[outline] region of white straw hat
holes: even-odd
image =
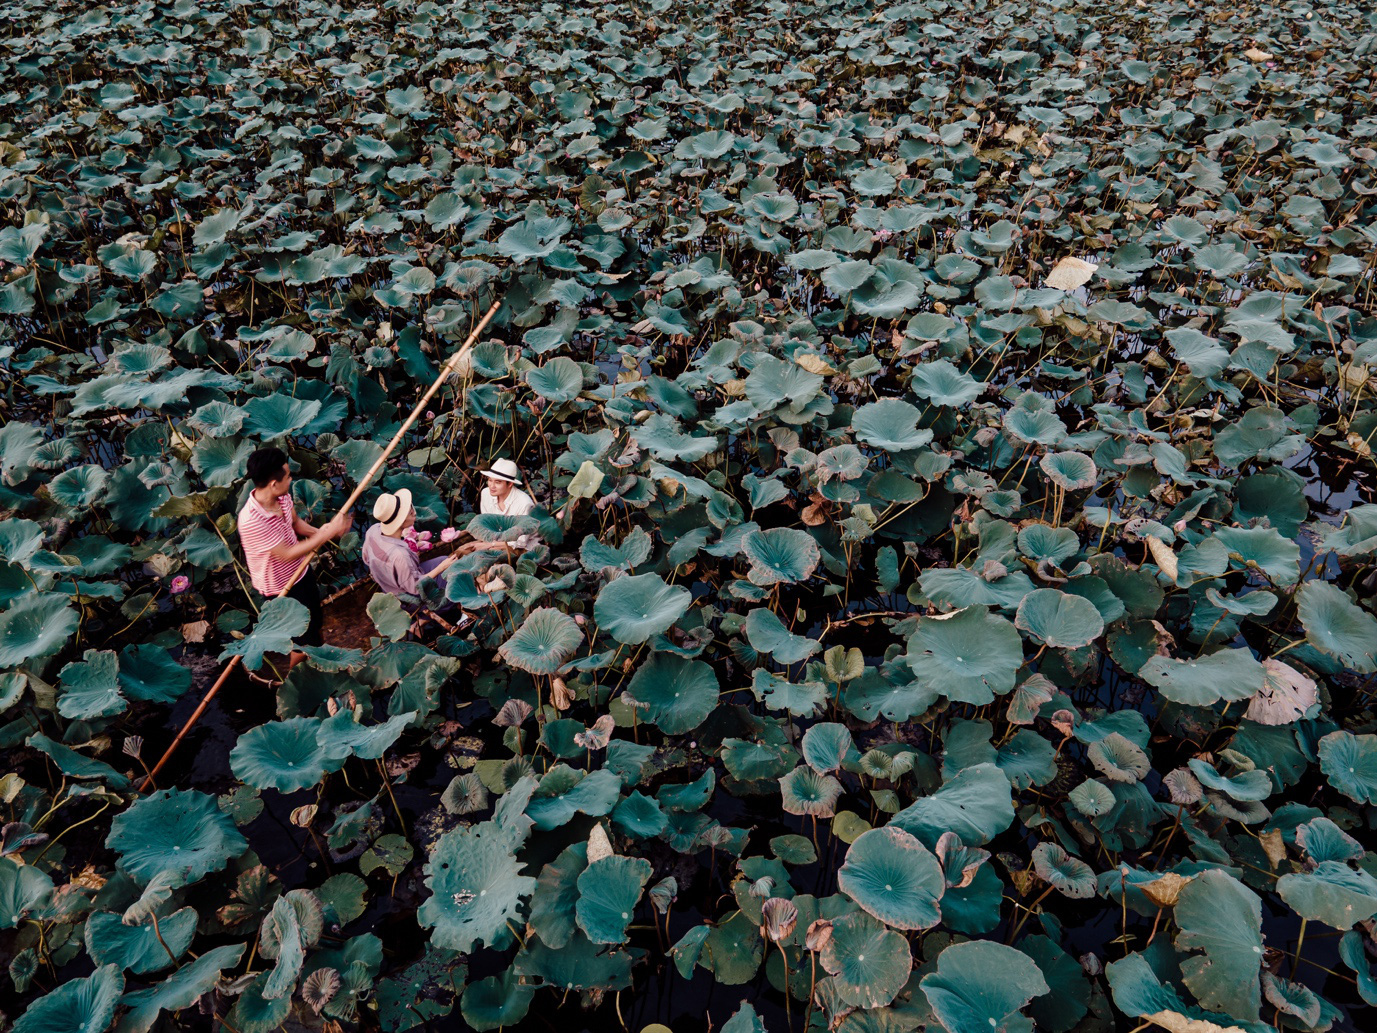
[[[383,492],[375,502],[373,508],[373,516],[382,526],[384,533],[391,534],[400,529],[413,509],[412,494],[408,489],[400,488],[395,494]]]
[[[521,485],[520,473],[519,469],[515,463],[508,459],[498,459],[492,463],[490,468],[479,471],[484,476],[506,481],[517,485]]]

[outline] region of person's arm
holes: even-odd
[[[347,514],[342,517],[337,516],[318,529],[312,529],[308,537],[290,545],[280,542],[267,550],[269,555],[280,562],[296,561],[316,551],[328,542],[346,534],[352,527],[352,514]]]

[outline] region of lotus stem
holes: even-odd
[[[1307,929],[1308,921],[1306,917],[1302,916],[1298,937],[1292,963],[1291,972],[1292,979],[1294,979],[1301,959],[1301,951],[1305,938]]]
[[[782,943],[776,941],[776,945],[779,951],[784,971],[784,991],[786,1011],[786,1023],[792,1030],[791,1003],[792,994],[789,977],[790,973],[787,954]]]
[[[391,801],[403,835],[407,835],[407,828],[405,820],[401,812],[392,789],[391,780],[386,771],[382,758],[378,758],[376,762]]]

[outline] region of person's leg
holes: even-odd
[[[308,609],[310,620],[306,631],[299,640],[306,645],[317,646],[323,645],[323,610],[318,586],[313,569],[309,567],[288,593],[288,597],[296,600]],[[307,658],[305,653],[294,650],[289,657],[289,671]]]

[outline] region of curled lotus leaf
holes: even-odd
[[[52,880],[47,874],[28,864],[24,864],[0,855],[0,929],[17,928],[30,914],[42,911],[49,906],[54,888]]]
[[[136,802],[113,819],[105,846],[119,854],[119,866],[139,883],[145,883],[163,873],[175,871],[179,884],[191,884],[213,871],[222,870],[230,859],[241,855],[249,845],[228,814],[221,810],[214,798],[198,791],[169,789],[156,792]]]
[[[858,1008],[877,1008],[889,1005],[907,981],[912,971],[912,957],[908,942],[902,935],[888,928],[867,913],[855,912],[833,920],[830,937],[818,956],[822,966],[834,979],[837,993],[845,1003]]]
[[[1005,619],[991,613],[983,606],[972,606],[948,615],[920,618],[908,644],[908,661],[922,686],[933,689],[953,701],[982,705],[992,702],[996,695],[1006,694],[1014,687],[1017,672],[1023,661],[1023,643],[1015,626]]]
[[[260,789],[270,788],[286,793],[316,785],[329,770],[337,770],[344,758],[332,758],[320,741],[321,721],[315,718],[297,717],[260,725],[242,734],[230,754],[231,769],[239,779]]]
[[[1087,599],[1053,589],[1038,589],[1025,596],[1019,605],[1015,618],[1015,626],[1028,633],[1036,640],[1052,647],[1071,649],[1081,648],[1095,641],[1104,632],[1104,621],[1098,609]]]
[[[835,808],[842,791],[842,784],[830,775],[822,774],[801,765],[780,779],[784,810],[790,814],[820,817],[832,817],[835,813]]]
[[[1264,669],[1264,686],[1250,699],[1245,715],[1248,720],[1270,726],[1291,724],[1311,714],[1318,704],[1318,686],[1314,680],[1282,661],[1274,658],[1268,658],[1262,661]]]
[[[203,952],[194,960],[183,965],[154,986],[125,994],[120,1000],[127,1009],[117,1027],[118,1033],[147,1033],[162,1012],[173,1013],[192,1006],[199,999],[214,988],[222,971],[237,964],[246,949],[243,943],[215,947]]]
[[[572,617],[553,607],[541,607],[530,612],[519,628],[499,648],[499,654],[508,664],[533,674],[542,675],[554,674],[571,658],[583,639],[583,633]]]
[[[1271,778],[1265,770],[1255,769],[1243,771],[1237,775],[1229,777],[1223,775],[1211,764],[1199,758],[1192,758],[1187,765],[1203,787],[1225,794],[1231,799],[1238,802],[1262,801],[1268,798],[1273,790]]]
[[[1191,706],[1210,706],[1221,700],[1232,702],[1249,698],[1264,687],[1266,670],[1248,649],[1225,648],[1201,658],[1184,660],[1158,655],[1151,657],[1141,668],[1140,677],[1157,688],[1165,699]]]
[[[903,930],[923,930],[936,925],[941,919],[939,901],[945,888],[945,877],[938,859],[913,835],[895,826],[885,826],[862,833],[848,848],[845,860],[837,875],[839,889],[853,899],[868,913],[892,928]]]
[[[1278,880],[1277,891],[1287,905],[1307,920],[1316,920],[1343,932],[1377,915],[1377,879],[1367,872],[1334,860],[1325,860],[1318,863],[1313,870],[1286,874]]]
[[[1040,877],[1059,892],[1072,899],[1088,899],[1095,895],[1097,883],[1094,870],[1082,860],[1071,855],[1058,844],[1050,842],[1041,842],[1034,847],[1032,854],[1034,869]]]
[[[1019,1012],[1033,999],[1049,992],[1048,984],[1034,961],[1019,950],[988,940],[976,940],[950,945],[938,955],[936,969],[922,978],[920,987],[934,1013],[949,1033],[1031,1033],[1034,1024]]]
[[[872,446],[892,452],[916,450],[929,444],[933,438],[933,430],[917,427],[921,414],[917,407],[900,399],[888,398],[869,403],[858,408],[852,416],[852,429],[858,439]]]
[[[1174,909],[1179,931],[1175,942],[1180,951],[1201,951],[1180,961],[1184,981],[1205,1009],[1256,1022],[1260,1009],[1260,973],[1264,951],[1261,929],[1261,900],[1254,892],[1223,871],[1207,869],[1182,889]]]
[[[701,661],[688,659],[670,653],[660,652],[652,655],[631,678],[626,693],[628,700],[646,707],[644,718],[669,735],[684,734],[697,728],[717,705],[719,690],[717,675],[711,666]]]
[[[1131,740],[1117,732],[1112,732],[1087,747],[1087,756],[1096,769],[1112,781],[1123,783],[1135,783],[1144,778],[1151,770],[1151,763],[1145,751]]]
[[[964,407],[974,401],[984,390],[984,385],[946,360],[940,359],[919,364],[913,371],[910,388],[918,396],[936,404],[954,407]]]
[[[893,816],[890,824],[910,832],[932,849],[945,832],[955,832],[968,847],[987,843],[1009,827],[1014,819],[1012,787],[1006,775],[993,763],[980,763],[964,769],[929,796],[922,797]]]
[[[762,587],[768,587],[781,583],[794,583],[804,581],[814,573],[820,560],[820,551],[816,541],[808,533],[792,528],[773,528],[751,532],[742,540],[742,548],[751,564],[749,575],[751,582]]]
[[[619,643],[635,645],[643,643],[653,636],[664,632],[688,610],[693,597],[686,587],[667,584],[657,573],[618,577],[601,589],[594,604],[594,616],[600,628],[605,628]]]
[[[1097,482],[1097,471],[1094,460],[1080,452],[1065,451],[1045,454],[1039,464],[1045,475],[1058,487],[1066,491],[1077,491],[1094,487]]]

